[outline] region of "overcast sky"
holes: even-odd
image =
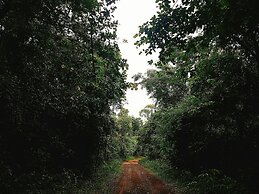
[[[133,37],[138,31],[138,27],[148,20],[156,13],[156,9],[155,0],[119,0],[117,3],[117,9],[115,12],[115,18],[119,23],[118,30],[117,34],[119,39],[119,45],[123,58],[127,59],[129,65],[128,76],[128,81],[132,81],[131,77],[139,72],[144,73],[151,68],[148,64],[147,61],[151,59],[156,60],[158,56],[155,54],[151,56],[139,55],[140,50],[135,47],[134,42],[136,41]],[[124,107],[128,109],[130,114],[136,117],[139,116],[139,111],[144,108],[148,104],[153,104],[152,100],[147,97],[146,91],[139,88],[139,90],[135,91],[128,90],[126,95],[128,103]],[[123,43],[123,39],[127,39],[127,43]]]

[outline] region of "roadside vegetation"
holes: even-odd
[[[210,194],[208,193],[215,194],[219,194],[217,193],[224,194],[251,194],[254,192],[249,191],[242,185],[233,179],[224,175],[219,171],[215,169],[211,169],[206,171],[200,172],[200,174],[195,174],[185,170],[179,169],[177,167],[169,165],[170,163],[163,160],[151,160],[147,158],[143,158],[139,161],[142,165],[171,186],[171,187],[175,188],[176,192],[180,194]]]
[[[96,194],[98,193],[113,194],[118,179],[121,172],[121,166],[122,160],[111,160],[100,165],[95,169],[93,174],[90,179],[84,176],[80,176],[72,171],[68,171],[58,175],[56,174],[46,176],[45,178],[50,180],[44,182],[45,184],[37,182],[30,182],[30,188],[24,193],[29,194],[47,194],[51,193],[60,194],[65,194],[69,193],[74,194]]]
[[[139,33],[135,35],[137,48],[144,46],[143,52],[147,55],[159,52],[159,61],[148,61],[156,68],[145,73],[134,75],[135,83],[126,82],[128,65],[126,60],[122,58],[117,42],[116,28],[118,24],[113,18],[113,13],[116,8],[116,0],[0,0],[0,192],[5,194],[30,193],[109,193],[120,171],[120,161],[131,156],[144,156],[142,163],[181,191],[189,194],[259,194],[259,39],[258,0],[184,0],[180,1],[156,0],[158,13],[140,27]],[[140,118],[133,117],[122,106],[127,88],[137,89],[138,85],[144,87],[156,103],[146,106],[140,113]]]
[[[248,1],[238,0],[202,1],[198,0],[180,1],[157,0],[158,13],[140,27],[140,32],[135,36],[137,40],[136,45],[140,47],[144,45],[149,46],[142,51],[148,54],[159,52],[159,61],[149,61],[157,68],[142,75],[138,74],[135,77],[136,82],[146,88],[155,101],[155,106],[144,125],[138,141],[138,154],[146,156],[151,160],[165,162],[168,169],[177,169],[177,172],[190,174],[191,179],[187,179],[186,191],[193,193],[258,193],[259,167],[259,94],[259,29],[259,18],[257,13],[258,5],[254,0]]]
[[[121,166],[122,160],[112,160],[99,166],[93,176],[90,180],[83,180],[82,179],[80,183],[74,182],[67,182],[62,190],[57,191],[56,193],[62,193],[89,194],[103,194],[101,193],[110,194],[114,194],[114,190],[116,189],[117,183],[118,180],[121,172]]]
[[[56,185],[67,186],[69,181],[76,182],[92,178],[96,174],[95,169],[104,162],[108,161],[106,151],[108,136],[114,128],[113,114],[110,107],[118,106],[123,99],[128,85],[126,81],[126,73],[127,65],[125,60],[121,57],[116,40],[116,22],[112,18],[115,2],[108,0],[43,0],[39,1],[25,0],[0,0],[0,7],[0,125],[0,193],[35,193],[39,192],[52,193],[50,189]]]

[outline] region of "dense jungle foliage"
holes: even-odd
[[[221,0],[217,1],[211,0],[184,0],[180,1],[156,0],[159,10],[157,14],[140,27],[140,32],[135,36],[138,37],[137,46],[148,45],[144,52],[149,55],[156,51],[160,53],[158,62],[149,61],[157,67],[157,69],[148,71],[145,75],[136,75],[135,80],[146,88],[148,92],[156,101],[155,110],[144,126],[145,129],[139,139],[139,152],[148,156],[153,159],[162,159],[170,161],[170,165],[180,169],[187,170],[195,174],[205,173],[199,178],[209,181],[211,172],[222,173],[249,187],[253,193],[258,193],[259,167],[259,47],[259,25],[258,2],[254,0]],[[199,193],[223,193],[215,191],[206,191]],[[231,193],[229,189],[225,193]],[[204,180],[201,184],[206,185]]]
[[[123,97],[127,86],[125,81],[127,65],[126,61],[122,59],[116,41],[116,29],[117,23],[112,16],[115,1],[111,0],[98,1],[94,0],[0,0],[0,108],[0,193],[36,193],[43,189],[49,189],[54,181],[62,182],[61,178],[83,176],[89,176],[101,160],[105,158],[105,146],[107,146],[107,136],[115,126],[111,114],[110,107],[118,104]],[[54,193],[50,191],[46,193]]]
[[[136,74],[135,79],[136,83],[141,84],[155,100],[155,105],[147,105],[140,113],[141,119],[129,115],[129,110],[122,108],[116,115],[112,109],[120,106],[125,97],[126,88],[137,86],[126,82],[128,64],[122,57],[118,47],[116,33],[117,22],[114,20],[113,13],[116,7],[116,0],[0,0],[0,193],[90,193],[91,180],[80,188],[76,185],[86,178],[105,179],[99,169],[100,163],[104,163],[102,169],[108,173],[117,171],[120,160],[132,155],[143,155],[160,162],[160,167],[170,168],[177,172],[192,173],[194,178],[189,179],[189,193],[258,193],[259,167],[259,26],[259,5],[257,0],[156,0],[158,13],[140,27],[139,33],[135,35],[138,47],[144,46],[143,52],[148,55],[159,51],[159,61],[148,61],[156,67],[144,75]],[[72,185],[74,190],[67,190],[66,185]],[[109,167],[107,160],[114,160]],[[158,166],[151,162],[150,166]]]

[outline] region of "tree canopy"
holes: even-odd
[[[121,100],[127,87],[125,79],[127,66],[126,61],[122,59],[116,41],[116,29],[117,23],[112,16],[115,1],[77,0],[59,1],[45,0],[40,1],[24,0],[2,0],[0,4],[0,104],[0,150],[1,154],[0,165],[1,172],[0,177],[1,191],[5,193],[29,192],[33,187],[46,188],[54,173],[65,173],[71,170],[80,174],[90,175],[102,155],[106,140],[106,136],[110,133],[112,126],[110,106],[118,104]]]
[[[137,81],[142,84],[156,101],[156,112],[152,114],[146,125],[146,131],[143,135],[140,144],[145,148],[142,152],[153,158],[163,158],[171,161],[171,165],[197,173],[210,169],[217,169],[252,188],[252,190],[257,191],[259,153],[258,118],[259,114],[258,99],[259,90],[258,86],[259,76],[258,44],[259,40],[258,7],[257,1],[235,1],[229,0],[217,1],[209,0],[203,1],[193,0],[179,1],[157,0],[158,10],[157,14],[141,26],[137,38],[136,46],[149,45],[143,50],[147,55],[159,51],[159,61],[155,63],[151,61],[157,68],[141,76],[136,76]],[[156,149],[153,148],[156,141]],[[218,194],[224,192],[219,190]]]
[[[189,193],[258,193],[259,165],[259,25],[258,4],[256,0],[156,0],[158,11],[153,17],[139,28],[139,33],[135,35],[137,47],[142,47],[145,54],[159,53],[159,61],[148,61],[157,67],[143,75],[135,75],[136,84],[126,82],[128,64],[122,57],[117,42],[117,22],[112,14],[116,8],[116,0],[0,0],[0,191],[4,193],[62,193],[63,178],[75,182],[82,177],[92,177],[100,162],[116,158],[124,159],[131,155],[145,155],[152,159],[160,159],[169,163],[170,167],[195,174],[197,178],[188,185]],[[138,84],[144,86],[155,101],[155,105],[148,105],[139,113],[143,120],[129,115],[129,111],[122,107],[117,115],[112,111],[112,107],[120,107],[127,88],[136,89]],[[238,189],[239,184],[249,188],[244,192]]]

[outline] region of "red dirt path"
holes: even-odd
[[[139,164],[139,160],[129,160],[131,161],[124,162],[122,168],[123,166],[123,171],[118,183],[115,193],[116,194],[176,194],[175,190],[171,188],[161,181],[160,179],[156,177],[145,169]]]

